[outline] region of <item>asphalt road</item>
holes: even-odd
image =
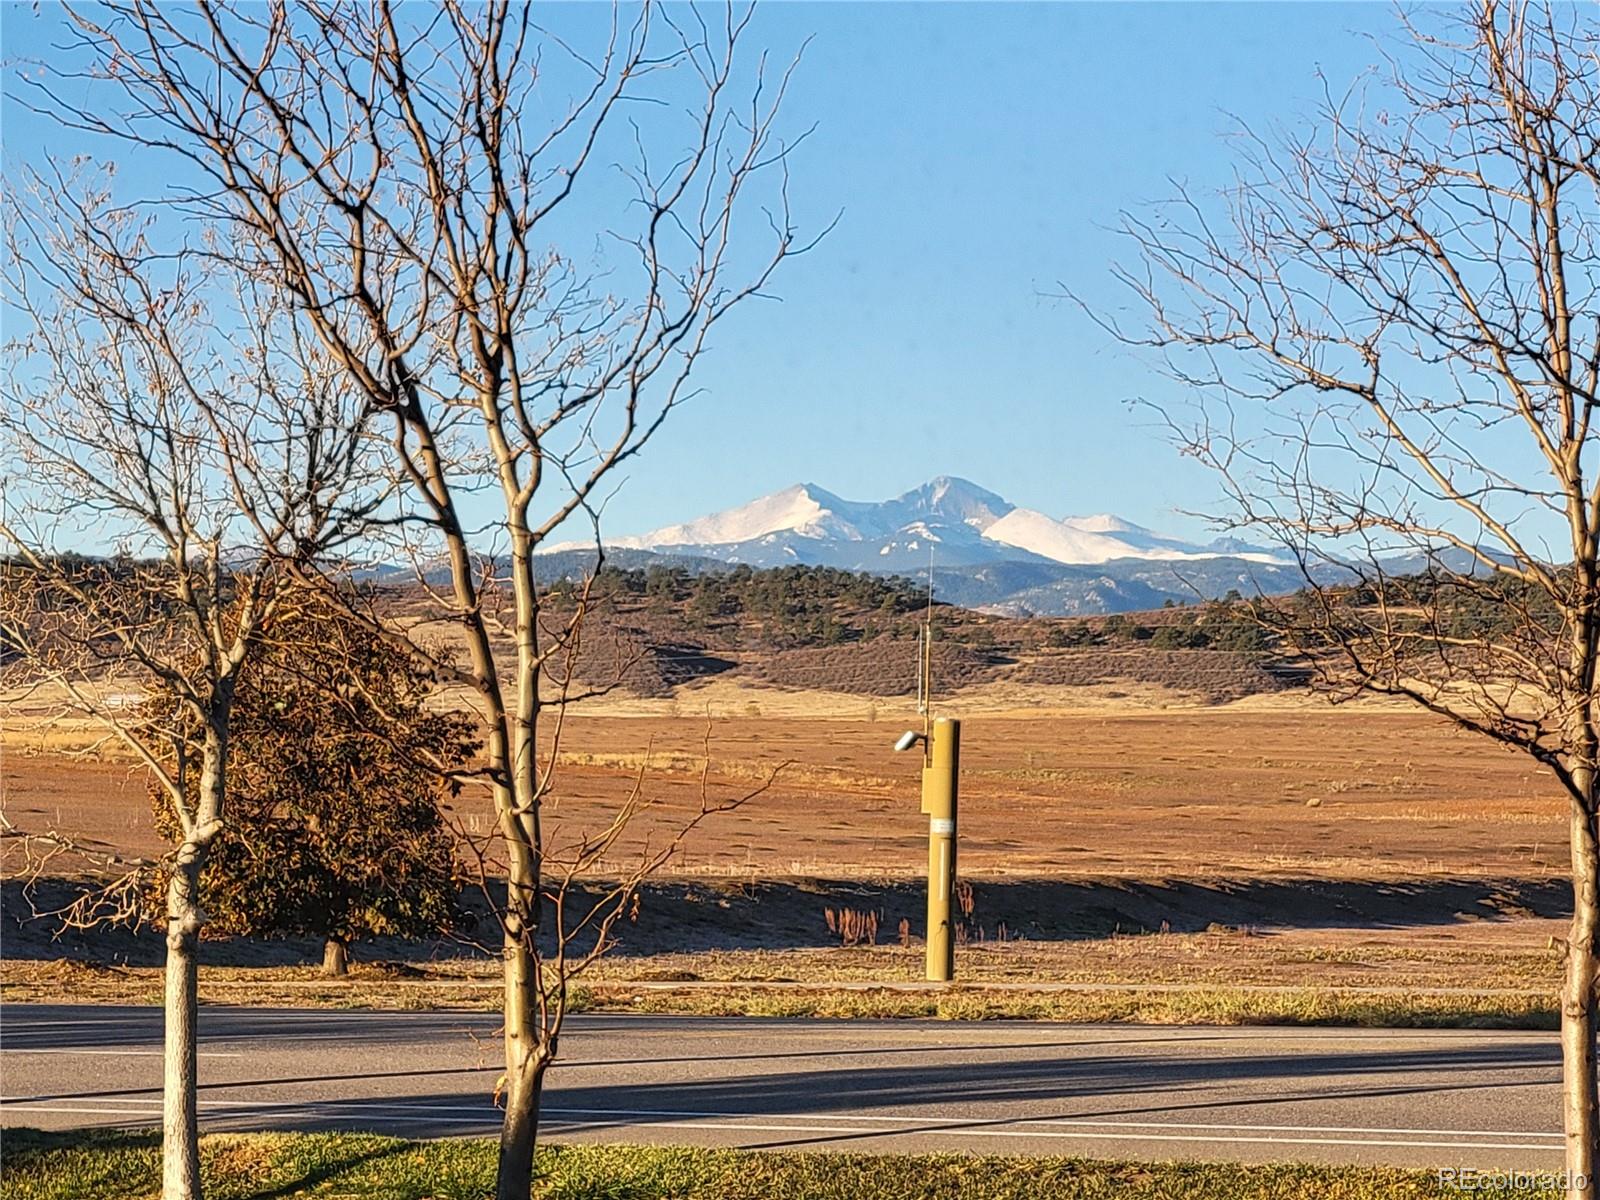
[[[598,1015],[571,1019],[546,1089],[545,1135],[557,1140],[683,1143],[767,1148],[913,1152],[931,1151],[1375,1163],[1402,1165],[1547,1168],[1559,1165],[1558,1044],[1553,1033],[1081,1026],[1012,1022],[835,1021]],[[454,1012],[360,1012],[205,1007],[200,1021],[201,1112],[206,1126],[219,1130],[360,1128],[418,1137],[491,1134],[498,1124],[491,1094],[498,1071],[494,1016]],[[7,1005],[0,1013],[0,1123],[50,1128],[152,1125],[159,1121],[160,1012],[152,1007]]]

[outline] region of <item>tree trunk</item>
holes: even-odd
[[[197,1009],[198,941],[201,919],[197,899],[199,868],[194,856],[181,851],[169,887],[169,919],[165,976],[165,1032],[163,1114],[163,1200],[200,1200],[202,1193],[198,1140],[197,1099]]]
[[[1572,1200],[1596,1200],[1596,1149],[1600,1142],[1600,1098],[1597,1087],[1595,982],[1597,976],[1596,937],[1600,927],[1600,849],[1597,845],[1594,820],[1579,801],[1572,800],[1570,823],[1571,854],[1574,894],[1574,911],[1567,942],[1561,1004],[1561,1036],[1563,1063],[1563,1108],[1568,1198]]]
[[[505,1104],[496,1183],[496,1200],[526,1200],[530,1197],[543,1073],[549,1059],[541,1042],[541,1028],[536,1003],[533,953],[513,931],[514,922],[509,922],[505,945],[505,997],[504,1012],[506,1057]]]
[[[330,938],[325,941],[322,969],[324,975],[338,977],[342,977],[348,975],[348,948],[346,943],[338,939]]]

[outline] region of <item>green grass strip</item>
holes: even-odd
[[[1134,1163],[1065,1158],[1018,1158],[942,1155],[797,1154],[669,1147],[563,1146],[541,1149],[535,1195],[543,1200],[1024,1200],[1305,1200],[1402,1200],[1455,1196],[1431,1172],[1280,1164]],[[492,1189],[496,1147],[490,1140],[409,1141],[363,1133],[212,1135],[203,1140],[205,1181],[209,1200],[285,1200],[297,1196],[349,1200],[482,1200]],[[159,1144],[153,1134],[80,1133],[50,1134],[11,1129],[0,1134],[0,1200],[144,1200],[160,1193]],[[1521,1190],[1518,1198],[1555,1198],[1555,1191]]]

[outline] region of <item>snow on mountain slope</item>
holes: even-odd
[[[1063,518],[1061,523],[1074,529],[1090,533],[1131,533],[1149,535],[1151,531],[1126,521],[1112,514],[1094,514],[1089,516]]]
[[[1149,557],[1152,552],[1134,546],[1112,534],[1079,528],[1070,520],[1057,520],[1037,511],[1019,508],[1012,511],[989,527],[983,535],[990,540],[1025,550],[1057,562],[1073,564],[1095,564],[1126,557]]]
[[[1251,548],[1241,551],[1199,546],[1163,535],[1107,514],[1057,520],[1037,511],[1017,508],[985,530],[985,537],[1064,564],[1096,564],[1120,559],[1135,558],[1153,561],[1189,561],[1227,556],[1272,565],[1281,561],[1271,554]]]
[[[799,484],[741,506],[637,536],[606,539],[606,544],[622,548],[638,549],[737,544],[778,532],[793,532],[809,538],[840,537],[857,541],[862,533],[840,515],[840,510],[854,506],[812,484]]]
[[[1034,510],[1016,508],[1000,496],[959,478],[944,476],[882,503],[848,501],[813,484],[799,484],[742,506],[636,536],[605,539],[616,548],[691,553],[735,563],[769,566],[798,562],[880,572],[909,572],[925,568],[931,546],[936,563],[949,567],[1023,561],[1081,565],[1123,560],[1182,561],[1227,557],[1271,565],[1279,560],[1266,552],[1236,544],[1205,547],[1160,534],[1107,514],[1057,519]]]

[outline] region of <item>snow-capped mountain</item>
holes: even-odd
[[[1134,560],[1167,563],[1196,562],[1226,558],[1269,566],[1280,563],[1271,553],[1236,543],[1200,545],[1163,535],[1108,514],[1058,519],[1014,504],[963,479],[942,476],[903,495],[878,503],[846,500],[811,483],[799,484],[742,506],[636,536],[604,539],[609,547],[703,557],[761,567],[800,563],[886,573],[909,573],[927,569],[931,550],[935,569],[1013,562],[1089,565]]]

